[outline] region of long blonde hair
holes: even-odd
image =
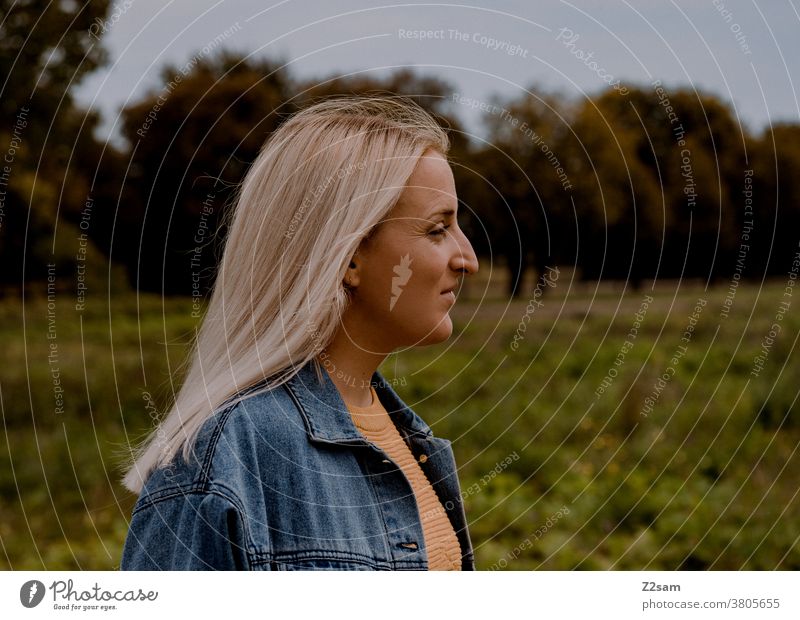
[[[409,98],[389,96],[345,96],[325,99],[304,108],[288,119],[269,137],[239,187],[221,262],[205,315],[193,341],[185,379],[164,419],[135,451],[122,484],[138,495],[151,471],[172,460],[183,446],[183,457],[188,461],[201,426],[223,404],[230,404],[285,383],[312,359],[320,373],[316,357],[333,337],[349,300],[342,281],[351,259],[362,240],[370,236],[397,201],[420,156],[431,146],[447,156],[449,137],[433,118]],[[260,382],[265,386],[243,396],[240,392]]]

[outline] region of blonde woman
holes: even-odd
[[[399,398],[377,369],[386,356],[398,349],[444,342],[452,333],[451,310],[462,276],[478,271],[477,257],[457,222],[458,200],[447,156],[449,138],[432,117],[409,99],[386,97],[344,97],[324,100],[298,112],[272,133],[239,189],[218,276],[188,364],[187,376],[170,411],[137,453],[123,483],[138,495],[121,561],[122,569],[379,570],[474,570],[473,554],[450,441],[434,436],[429,426]]]

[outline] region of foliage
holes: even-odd
[[[107,53],[91,32],[91,26],[106,16],[109,6],[108,0],[89,3],[42,2],[11,2],[4,0],[0,12],[0,72],[4,77],[0,100],[0,142],[3,162],[0,189],[0,259],[5,267],[0,272],[0,291],[11,286],[21,292],[24,283],[42,281],[47,278],[49,264],[54,264],[61,274],[75,269],[76,229],[68,223],[76,224],[92,187],[92,178],[101,149],[92,133],[100,120],[96,113],[76,109],[70,90],[87,74],[107,62]]]
[[[452,439],[479,569],[678,569],[800,569],[796,468],[799,427],[797,370],[789,363],[800,322],[790,314],[759,378],[749,376],[774,309],[783,296],[783,283],[739,289],[738,306],[716,334],[717,314],[726,293],[722,288],[708,292],[708,305],[676,373],[649,415],[641,416],[642,404],[675,351],[698,292],[657,290],[641,331],[609,390],[597,399],[594,392],[614,362],[642,299],[637,294],[592,296],[558,287],[534,316],[518,352],[508,346],[526,302],[512,302],[501,316],[496,311],[506,283],[493,279],[476,315],[477,295],[453,308],[456,333],[445,355],[438,347],[410,350],[387,359],[381,370],[402,397],[440,436]],[[68,292],[56,295],[57,364],[50,364],[46,297],[27,301],[24,310],[11,300],[0,305],[0,333],[7,344],[2,403],[6,440],[0,453],[0,536],[4,566],[17,569],[108,569],[117,567],[134,499],[119,483],[128,445],[150,430],[154,417],[168,406],[194,326],[191,300],[98,291],[77,314]],[[60,369],[64,396],[64,413],[55,413],[53,367]],[[571,511],[553,522],[552,516],[564,505]]]

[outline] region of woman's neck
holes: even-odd
[[[360,349],[348,340],[343,341],[337,337],[319,354],[318,358],[322,366],[328,373],[346,404],[361,407],[368,407],[372,402],[372,394],[370,388],[373,375],[386,356],[372,353]]]

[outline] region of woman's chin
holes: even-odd
[[[447,341],[452,334],[453,330],[452,322],[449,316],[445,315],[440,322],[431,328],[420,340],[417,346],[425,346],[437,344]]]

